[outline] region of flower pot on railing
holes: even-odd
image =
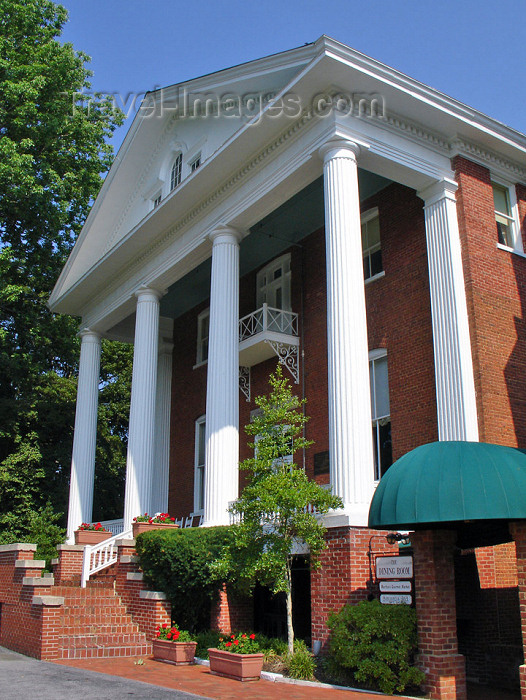
[[[75,544],[80,545],[94,545],[112,537],[113,532],[102,529],[79,529],[74,532],[75,538]]]
[[[149,516],[146,512],[144,515],[138,516],[133,519],[132,527],[133,531],[133,537],[136,538],[138,534],[152,530],[161,529],[174,529],[179,527],[175,522],[175,518],[173,518],[167,513],[161,513],[155,516]]]

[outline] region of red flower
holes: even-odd
[[[163,623],[162,626],[163,628],[167,628],[169,626],[168,623]]]
[[[234,645],[238,645],[239,644],[239,640],[235,639],[234,640]]]
[[[169,639],[173,638],[172,637],[171,633],[167,633],[167,634],[166,638]]]
[[[242,639],[246,639],[246,634],[242,634],[241,637]]]
[[[232,646],[232,642],[228,642],[224,645],[228,647]]]
[[[255,634],[253,633],[250,635],[250,639],[253,640],[255,639]]]

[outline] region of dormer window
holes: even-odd
[[[182,177],[182,155],[183,154],[179,153],[176,158],[173,164],[171,169],[170,180],[170,191],[172,191],[181,183]]]
[[[158,207],[160,204],[162,200],[162,194],[160,193],[154,197],[153,200],[153,207],[154,209]]]
[[[191,173],[195,172],[196,169],[200,167],[201,163],[201,154],[199,154],[190,162],[189,166],[190,164]]]

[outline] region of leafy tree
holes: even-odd
[[[0,541],[29,533],[37,511],[50,502],[54,510],[62,509],[66,500],[73,428],[79,343],[77,337],[78,321],[67,316],[51,314],[46,304],[57,276],[65,262],[102,181],[101,176],[111,164],[112,148],[106,142],[123,117],[101,98],[91,103],[74,103],[74,95],[90,87],[86,55],[59,41],[61,30],[68,16],[64,8],[48,0],[0,0],[0,279],[0,492]]]
[[[294,544],[300,541],[309,547],[311,567],[319,567],[319,554],[326,545],[324,537],[325,528],[311,511],[313,507],[320,515],[342,506],[341,499],[309,479],[302,468],[291,461],[291,456],[313,444],[303,437],[303,428],[308,419],[301,410],[304,402],[293,395],[289,382],[282,374],[282,369],[280,364],[269,380],[271,390],[268,397],[262,396],[254,400],[262,412],[244,430],[256,439],[248,445],[254,449],[254,456],[240,464],[240,468],[249,472],[251,477],[241,496],[230,508],[232,514],[239,516],[240,522],[234,527],[234,542],[227,546],[214,568],[218,574],[251,587],[258,581],[271,587],[274,593],[286,592],[288,650],[291,655],[294,650],[294,634],[292,620],[292,565]]]

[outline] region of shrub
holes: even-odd
[[[178,626],[193,632],[209,628],[211,603],[219,588],[219,582],[210,570],[210,564],[217,556],[230,537],[229,527],[193,528],[166,531],[156,530],[137,535],[136,549],[145,580],[155,590],[164,591],[172,605],[172,617]]]
[[[220,639],[222,635],[218,632],[213,630],[207,630],[197,633],[194,637],[195,641],[197,641],[195,656],[202,659],[209,659],[208,650],[210,648],[217,648]]]
[[[372,689],[377,689],[384,693],[403,692],[407,686],[419,686],[424,681],[424,674],[418,669],[411,665],[417,648],[416,613],[411,607],[403,605],[383,605],[376,601],[363,601],[355,606],[347,605],[338,613],[334,613],[328,618],[331,635],[329,652],[332,659],[338,666],[351,671],[356,681]]]
[[[302,640],[295,640],[294,645],[294,655],[287,655],[286,663],[288,674],[291,678],[302,680],[312,680],[314,676],[315,664],[315,659]]]

